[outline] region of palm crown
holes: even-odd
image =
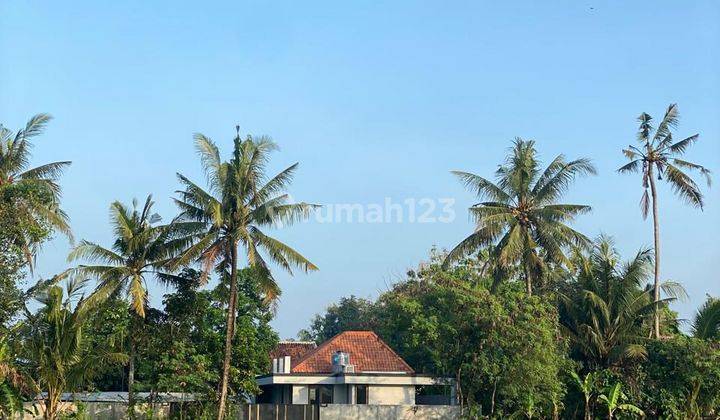
[[[637,137],[641,147],[630,145],[622,152],[631,161],[617,170],[622,173],[631,172],[640,172],[642,176],[642,183],[644,191],[641,201],[641,210],[644,218],[648,215],[650,203],[648,189],[650,185],[650,180],[656,170],[658,180],[665,179],[677,195],[690,204],[696,207],[702,208],[704,204],[703,197],[699,187],[693,179],[682,170],[697,170],[705,179],[709,187],[711,183],[710,171],[703,166],[678,158],[687,151],[690,146],[698,140],[700,134],[696,134],[675,142],[671,130],[678,125],[678,109],[676,104],[670,104],[662,120],[655,130],[652,124],[652,117],[644,112],[637,118],[640,123]]]
[[[160,216],[152,212],[153,202],[149,195],[141,209],[134,199],[132,209],[119,202],[111,203],[111,220],[114,230],[115,240],[110,250],[95,243],[84,240],[72,250],[68,258],[70,261],[84,259],[100,265],[81,265],[75,270],[80,274],[96,278],[100,281],[92,299],[104,299],[111,295],[129,294],[134,312],[144,318],[147,301],[147,276],[153,276],[164,282],[173,282],[178,278],[166,269],[169,261],[188,245],[194,225],[175,221],[169,224],[159,224]]]
[[[544,270],[547,262],[566,265],[569,261],[564,252],[570,246],[583,246],[590,242],[585,236],[566,224],[579,215],[590,211],[590,206],[556,203],[578,175],[595,174],[595,169],[588,159],[566,161],[563,155],[557,156],[542,172],[533,141],[527,141],[517,138],[511,152],[506,161],[496,172],[496,183],[474,174],[458,171],[454,172],[467,187],[476,192],[480,199],[489,199],[471,206],[470,214],[476,223],[476,230],[452,250],[447,257],[446,264],[487,246],[491,246],[493,256],[500,267],[509,267],[513,264],[520,264],[525,274],[528,293],[532,293],[532,280],[538,278]]]
[[[61,190],[56,181],[62,172],[71,162],[67,161],[53,162],[32,168],[29,167],[32,145],[31,140],[42,133],[51,118],[48,114],[38,114],[31,118],[24,128],[14,132],[0,125],[0,203],[8,203],[19,223],[27,224],[29,228],[24,230],[24,234],[15,239],[15,244],[23,248],[29,263],[38,243],[27,233],[41,230],[47,226],[64,234],[72,239],[67,215],[59,208]]]
[[[306,217],[315,206],[307,203],[290,203],[288,194],[282,192],[290,183],[298,164],[292,165],[270,179],[266,179],[265,172],[270,153],[278,148],[268,137],[240,139],[238,135],[234,141],[233,157],[229,162],[221,162],[217,145],[204,135],[196,134],[195,141],[207,178],[209,189],[205,190],[183,175],[177,174],[185,189],[175,201],[180,209],[182,220],[198,222],[204,228],[197,237],[197,241],[174,262],[175,266],[187,265],[197,259],[202,262],[204,275],[214,268],[228,266],[233,247],[242,244],[249,264],[261,270],[265,282],[262,287],[268,300],[276,299],[280,291],[272,276],[267,262],[260,251],[265,251],[271,261],[291,273],[294,266],[306,270],[317,270],[316,266],[289,246],[266,234],[260,229],[277,223],[288,224]]]
[[[571,294],[561,294],[560,305],[560,318],[566,332],[578,350],[592,366],[593,369],[616,366],[630,359],[642,357],[646,354],[644,344],[647,340],[645,333],[642,329],[645,322],[651,319],[655,306],[652,288],[644,287],[651,274],[653,262],[652,250],[640,250],[632,260],[622,264],[612,241],[606,237],[601,237],[589,255],[576,255],[577,278],[575,286],[577,290]],[[677,296],[681,293],[677,284],[669,282],[660,286],[668,293]],[[667,303],[675,298],[671,297],[662,301]]]

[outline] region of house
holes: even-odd
[[[431,402],[449,405],[454,398],[452,380],[419,374],[372,331],[345,331],[318,346],[309,342],[282,342],[271,354],[273,372],[258,377],[257,382],[263,392],[257,398],[257,403],[292,404],[361,404],[384,405],[412,405]],[[442,387],[446,398],[423,396],[416,400],[417,390],[422,387]]]

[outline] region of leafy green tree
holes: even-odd
[[[678,158],[685,153],[690,146],[698,140],[699,133],[678,141],[672,137],[672,129],[678,125],[678,104],[671,104],[656,129],[652,124],[652,117],[644,112],[638,118],[640,124],[637,136],[640,147],[630,145],[622,152],[631,161],[617,170],[622,173],[634,172],[641,174],[644,191],[640,204],[642,215],[646,218],[652,202],[655,258],[654,287],[656,304],[653,331],[655,338],[660,338],[660,243],[658,201],[656,181],[664,178],[676,194],[684,201],[695,207],[702,209],[704,203],[702,194],[698,185],[684,170],[698,171],[706,179],[708,188],[711,184],[710,171],[703,166]]]
[[[611,420],[613,419],[616,411],[623,411],[632,413],[640,416],[644,416],[644,412],[636,406],[628,403],[624,403],[620,402],[626,397],[622,392],[621,383],[617,383],[607,390],[607,394],[602,394],[598,396],[598,400],[602,402],[606,405],[608,413],[608,419]]]
[[[342,297],[337,304],[333,303],[326,310],[324,314],[319,314],[314,317],[309,328],[300,331],[298,335],[301,340],[310,341],[314,341],[319,344],[327,340],[344,331],[355,330],[373,330],[373,303],[369,300],[361,298],[352,295],[349,297]]]
[[[528,295],[532,295],[533,282],[538,280],[547,268],[547,262],[562,265],[569,263],[565,250],[571,246],[584,246],[590,242],[586,237],[567,225],[579,215],[590,211],[590,206],[557,203],[578,175],[595,174],[595,169],[588,159],[579,159],[567,162],[562,154],[556,157],[545,170],[541,170],[534,142],[516,138],[512,150],[505,163],[496,172],[496,183],[474,174],[458,171],[454,172],[463,183],[477,194],[480,200],[487,199],[471,207],[469,211],[477,226],[474,232],[461,242],[448,254],[446,265],[486,246],[492,246],[492,258],[500,268],[507,268],[517,263],[522,267]],[[504,279],[501,269],[495,280]]]
[[[716,299],[708,296],[707,300],[698,311],[693,322],[692,329],[694,337],[707,340],[720,340],[720,299]]]
[[[258,268],[263,281],[262,288],[267,301],[278,297],[280,291],[261,252],[265,251],[270,260],[289,272],[296,266],[306,271],[318,268],[289,246],[263,233],[262,228],[280,224],[288,224],[306,217],[314,206],[306,203],[290,203],[288,194],[282,193],[290,183],[298,164],[294,164],[268,180],[266,176],[266,168],[270,153],[278,148],[270,138],[262,137],[241,139],[238,126],[231,159],[226,162],[221,161],[218,148],[213,141],[201,134],[195,134],[195,144],[207,177],[208,191],[204,190],[185,176],[177,174],[185,189],[176,201],[183,219],[201,223],[206,227],[198,239],[176,262],[177,266],[187,265],[199,259],[202,263],[204,275],[216,266],[222,274],[228,272],[230,285],[223,365],[220,388],[218,420],[224,418],[232,354],[232,341],[236,326],[237,269],[239,261],[238,246],[243,245],[248,265]]]
[[[83,334],[83,329],[93,308],[92,302],[81,295],[83,282],[69,281],[65,293],[60,286],[52,285],[36,297],[42,306],[36,314],[28,314],[28,320],[24,326],[23,339],[24,358],[27,362],[26,370],[34,381],[37,392],[46,391],[45,401],[44,418],[50,420],[57,419],[61,395],[64,391],[77,389],[92,376],[98,367],[110,363],[123,363],[128,358],[124,354],[105,351],[104,347],[90,346]]]
[[[33,259],[39,246],[48,236],[51,231],[58,231],[72,238],[67,216],[61,209],[59,205],[61,189],[56,181],[65,168],[71,164],[67,161],[53,162],[32,168],[28,168],[31,156],[32,139],[42,133],[51,118],[48,114],[37,114],[28,121],[25,127],[15,132],[6,128],[0,124],[0,215],[4,221],[4,227],[10,227],[6,218],[10,218],[15,228],[0,235],[2,246],[20,249],[31,268]]]
[[[652,252],[648,250],[640,250],[633,259],[623,264],[610,237],[601,237],[594,246],[590,255],[577,255],[577,278],[560,297],[560,319],[566,335],[571,341],[577,354],[589,369],[595,370],[620,366],[627,362],[640,359],[646,356],[645,344],[647,340],[642,328],[652,316],[655,306],[652,288],[642,288],[649,278],[652,262]],[[668,292],[675,295],[679,294],[677,284],[668,282],[660,285]],[[675,298],[671,297],[663,300],[665,304]]]
[[[649,416],[656,418],[691,419],[712,418],[720,413],[720,347],[714,343],[695,338],[678,336],[671,339],[649,342],[647,361],[641,365],[641,382],[639,387],[642,391],[645,409]]]
[[[146,283],[148,278],[154,278],[166,283],[172,283],[176,277],[166,270],[169,261],[188,245],[190,239],[189,234],[194,227],[191,223],[174,222],[167,224],[159,224],[161,217],[151,211],[154,203],[149,195],[141,208],[134,199],[132,210],[119,202],[112,203],[110,207],[115,240],[111,248],[105,248],[98,244],[83,240],[72,250],[68,257],[69,262],[82,259],[99,265],[80,265],[74,270],[77,275],[90,277],[98,279],[99,283],[91,298],[100,302],[119,295],[128,295],[134,315],[130,330],[139,328],[145,315],[148,297]],[[128,372],[129,412],[134,416],[134,379],[136,346],[132,330],[129,335],[129,367]]]
[[[555,402],[560,401],[565,390],[559,375],[568,369],[565,342],[558,339],[559,335],[556,310],[552,305],[527,295],[517,283],[502,285],[492,294],[489,288],[490,282],[480,276],[477,263],[461,263],[449,270],[442,269],[443,255],[407,279],[397,284],[389,291],[381,295],[375,305],[376,332],[417,371],[457,379],[461,400],[469,406],[481,406],[483,412],[495,416],[501,416],[527,409],[528,395],[533,397],[533,412],[548,415],[555,410]]]
[[[211,291],[199,290],[201,273],[187,268],[181,275],[189,280],[179,286],[177,292],[165,295],[163,312],[157,311],[147,321],[145,334],[151,338],[142,356],[141,379],[144,389],[152,391],[175,391],[179,388],[187,392],[196,392],[215,397],[220,379],[224,347],[223,329],[226,318],[223,308],[229,300],[229,281],[224,281]],[[277,336],[269,324],[272,317],[271,305],[264,302],[258,275],[249,268],[239,270],[237,302],[236,333],[233,338],[233,343],[229,386],[239,393],[250,395],[259,392],[255,379],[257,375],[268,372],[268,354],[277,344]]]
[[[130,329],[134,319],[127,297],[121,294],[98,303],[97,309],[91,314],[84,331],[87,340],[94,346],[104,346],[115,352],[127,352],[130,346],[130,340],[131,334],[138,348],[144,343],[139,342],[139,331]],[[91,391],[123,391],[127,389],[127,366],[114,364],[99,367],[90,384],[86,387]]]

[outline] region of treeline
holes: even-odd
[[[374,329],[418,371],[456,378],[461,401],[472,417],[632,417],[697,418],[718,415],[720,400],[720,301],[709,298],[694,321],[692,337],[684,335],[669,304],[684,293],[681,284],[661,281],[659,260],[660,240],[656,181],[668,182],[679,198],[696,207],[704,206],[701,190],[689,174],[692,170],[709,179],[708,169],[680,158],[699,136],[674,140],[672,130],[677,124],[677,106],[671,105],[655,128],[650,115],[641,114],[637,143],[623,151],[629,162],[619,172],[638,172],[643,189],[641,214],[654,216],[654,246],[623,262],[606,236],[593,241],[571,226],[575,218],[591,211],[588,205],[562,203],[562,197],[578,177],[596,174],[590,159],[557,157],[543,168],[533,142],[517,139],[493,180],[467,172],[455,173],[480,199],[469,211],[477,225],[471,234],[448,252],[432,252],[430,260],[373,301],[348,297],[314,320],[302,337],[322,341],[345,329]],[[268,137],[235,135],[230,156],[223,161],[216,143],[202,134],[195,135],[195,147],[207,179],[200,183],[178,173],[177,215],[164,220],[154,212],[152,196],[128,206],[119,201],[110,204],[111,243],[101,244],[91,238],[75,239],[60,204],[60,174],[70,163],[64,161],[29,167],[31,142],[42,132],[51,117],[39,114],[16,132],[0,126],[0,417],[20,412],[23,402],[42,397],[46,419],[61,417],[60,397],[63,392],[129,390],[128,417],[137,417],[135,392],[185,391],[206,395],[210,405],[190,408],[192,417],[224,418],[229,401],[259,392],[254,377],[268,370],[268,354],[279,338],[269,325],[281,291],[270,269],[313,271],[318,268],[297,251],[267,234],[267,228],[291,225],[306,218],[316,205],[290,202],[286,192],[298,164],[271,176],[265,170],[276,145]],[[67,270],[32,284],[24,284],[44,243],[59,233],[73,242]],[[149,307],[148,284],[152,282],[172,286],[160,309]],[[216,288],[206,289],[209,277],[218,279]]]
[[[709,299],[693,321],[691,337],[682,333],[667,301],[661,304],[662,340],[650,339],[654,318],[653,293],[646,284],[652,275],[652,255],[644,250],[628,261],[621,261],[609,238],[599,238],[589,253],[573,256],[574,268],[560,276],[548,276],[537,294],[528,296],[521,278],[497,284],[488,272],[487,252],[467,259],[447,270],[441,266],[447,254],[433,251],[427,261],[374,300],[352,296],[344,298],[313,319],[309,327],[298,334],[298,339],[322,342],[344,330],[373,330],[418,371],[456,379],[459,384],[459,395],[473,417],[507,418],[512,415],[524,418],[608,418],[610,411],[624,418],[643,415],[653,418],[695,419],[716,417],[720,408],[720,338],[717,314],[720,301]],[[713,317],[715,326],[708,328],[708,320]]]

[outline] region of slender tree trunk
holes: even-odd
[[[524,272],[525,276],[526,284],[526,288],[528,296],[532,296],[532,282],[529,268],[528,268],[526,263],[523,263]]]
[[[654,273],[654,298],[655,302],[654,325],[654,334],[656,339],[660,339],[660,309],[659,305],[660,297],[660,248],[659,225],[657,195],[655,181],[653,175],[652,166],[650,166],[648,175],[650,183],[652,199],[653,222],[654,234],[654,252],[655,256]]]
[[[497,384],[497,380],[495,380],[493,386],[493,390],[491,396],[491,405],[490,412],[491,418],[494,414],[495,408],[495,403]]]
[[[231,250],[231,256],[230,293],[228,308],[226,337],[225,344],[225,351],[223,363],[218,413],[217,420],[223,420],[225,413],[227,394],[229,371],[232,353],[232,341],[235,329],[236,305],[237,283],[237,245],[233,242]]]
[[[132,332],[129,338],[129,350],[128,373],[128,416],[131,420],[135,418],[135,397],[134,393],[135,371],[135,362],[136,344]],[[133,314],[131,324],[133,324],[133,331],[136,331],[137,324],[136,319],[137,315]]]
[[[57,416],[57,412],[58,408],[56,392],[52,388],[48,388],[48,393],[47,398],[45,402],[45,406],[44,419],[47,420],[55,420]]]
[[[585,397],[585,402],[584,419],[587,420],[591,420],[590,411],[590,400],[588,396]]]

